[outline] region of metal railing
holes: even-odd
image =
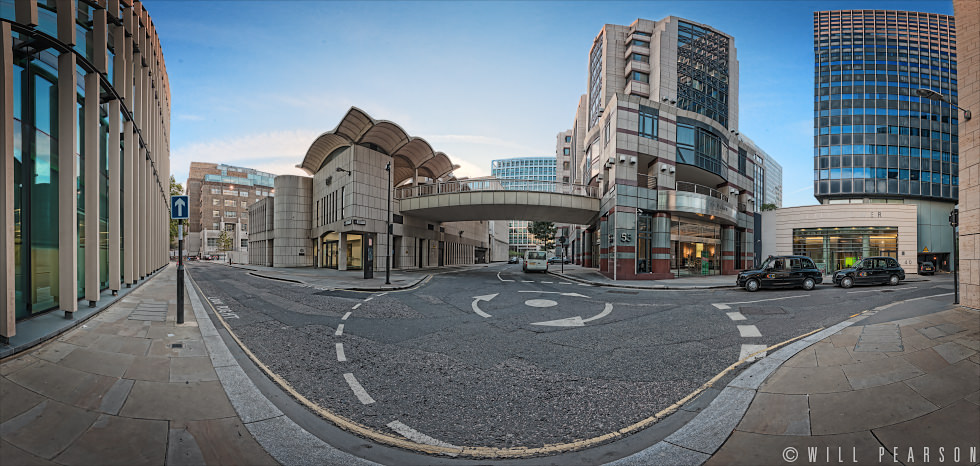
[[[728,202],[729,200],[728,196],[721,193],[713,188],[688,182],[678,181],[676,184],[676,190],[679,191],[691,192],[716,198]]]
[[[582,185],[551,181],[516,179],[483,178],[468,180],[455,180],[437,183],[395,188],[395,199],[402,199],[434,195],[453,193],[489,191],[507,191],[540,192],[573,195],[595,198],[599,197],[599,188],[595,186]]]
[[[640,187],[650,189],[658,189],[658,177],[655,175],[649,175],[638,173],[637,176],[637,186]]]

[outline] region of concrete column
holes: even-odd
[[[655,212],[654,217],[652,236],[652,249],[651,256],[653,279],[672,279],[674,276],[670,269],[671,245],[671,221],[670,214],[666,212]]]
[[[346,266],[347,258],[346,248],[347,242],[347,234],[344,232],[339,232],[338,259],[338,270],[343,271],[347,270]]]
[[[823,261],[825,265],[826,270],[822,271],[825,273],[831,273],[836,269],[836,265],[833,261],[831,254],[829,239],[826,235],[823,238]]]
[[[59,183],[59,264],[58,285],[59,307],[64,310],[66,318],[72,318],[72,314],[77,308],[77,244],[78,239],[76,177],[78,170],[74,149],[77,129],[76,93],[76,61],[74,53],[68,52],[60,55],[58,59],[58,149]]]
[[[729,275],[737,273],[736,261],[739,259],[735,257],[735,239],[736,234],[735,226],[729,225],[724,225],[721,230],[722,236],[722,240],[721,257],[722,255],[721,272],[724,275]]]
[[[15,17],[17,22],[23,24],[35,26],[38,25],[38,15],[37,0],[20,0],[14,2],[15,8]]]
[[[124,242],[123,279],[128,288],[137,281],[136,272],[136,255],[134,251],[136,244],[135,212],[136,172],[136,161],[134,148],[135,142],[134,126],[131,120],[126,120],[123,125],[123,135],[124,139],[123,146],[123,184],[125,192],[123,199],[124,218],[122,223]]]
[[[85,98],[83,110],[84,118],[84,127],[87,134],[84,141],[85,226],[84,230],[85,244],[85,281],[84,285],[85,299],[89,301],[89,307],[94,307],[99,299],[100,289],[100,236],[99,232],[100,222],[100,187],[101,179],[99,163],[99,146],[100,140],[99,133],[100,85],[98,73],[88,73],[85,77]]]
[[[15,335],[15,293],[14,214],[14,165],[13,88],[12,39],[10,23],[0,21],[0,116],[0,170],[0,228],[0,342],[6,343],[9,338]],[[18,12],[21,4],[17,2]]]
[[[75,23],[76,9],[77,5],[75,0],[56,0],[57,16],[57,34],[59,40],[70,46],[74,46],[76,43]]]
[[[108,104],[109,137],[107,150],[108,176],[108,285],[114,296],[121,287],[121,236],[120,197],[121,179],[124,175],[120,171],[120,103],[119,99],[112,99]],[[116,53],[113,59],[113,81],[117,90],[125,79],[123,49],[124,33],[121,27],[113,26],[114,34],[114,49]]]
[[[862,236],[862,258],[871,256],[870,245],[870,238],[867,234]]]
[[[134,50],[133,59],[133,80],[134,84],[133,95],[130,101],[135,129],[139,132],[135,135],[134,146],[134,194],[135,198],[134,215],[134,226],[135,234],[133,251],[135,270],[134,278],[138,276],[140,280],[145,278],[146,249],[147,245],[146,236],[146,205],[145,201],[146,181],[146,153],[141,140],[142,122],[142,105],[143,97],[141,53],[142,47],[139,52]],[[138,41],[139,36],[143,34],[143,30],[138,26],[138,22],[134,19],[133,32],[133,40]]]

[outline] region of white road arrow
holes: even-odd
[[[595,316],[585,319],[579,316],[551,321],[532,323],[534,325],[568,327],[581,327],[585,326],[585,323],[602,318],[609,315],[613,309],[613,305],[610,303],[606,303],[603,311]]]
[[[490,301],[500,293],[495,293],[495,294],[473,297],[474,301],[472,303],[472,308],[475,313],[485,318],[491,317],[492,316],[484,312],[479,308],[478,303],[481,301]]]
[[[589,299],[589,297],[581,294],[575,293],[552,292],[546,291],[523,290],[519,290],[519,292],[524,293],[531,293],[554,294],[558,294],[563,296],[578,297]]]
[[[183,198],[178,198],[174,203],[175,209],[177,213],[176,216],[178,217],[182,217],[184,216],[183,211],[185,204]]]

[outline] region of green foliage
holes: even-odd
[[[177,246],[178,226],[178,220],[170,220],[170,240],[171,246]],[[170,195],[182,195],[184,190],[181,184],[177,183],[173,175],[170,175]],[[185,224],[185,236],[188,230],[188,226]]]
[[[233,239],[228,231],[223,230],[217,240],[217,244],[220,252],[225,252],[231,250],[233,245]]]
[[[772,211],[777,209],[776,205],[772,203],[764,203],[760,208],[761,211]]]
[[[540,222],[534,221],[528,227],[528,232],[530,236],[536,240],[542,242],[543,249],[552,249],[555,245],[554,241],[557,230],[553,222]]]

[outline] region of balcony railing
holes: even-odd
[[[539,192],[574,195],[595,198],[599,198],[599,188],[595,186],[582,185],[551,181],[515,179],[482,178],[470,180],[455,180],[437,183],[403,187],[395,189],[395,199],[402,199],[442,194],[487,191],[508,191]]]
[[[729,200],[728,196],[721,193],[713,188],[688,182],[678,181],[676,184],[676,190],[679,191],[691,192],[716,198],[728,202]]]

